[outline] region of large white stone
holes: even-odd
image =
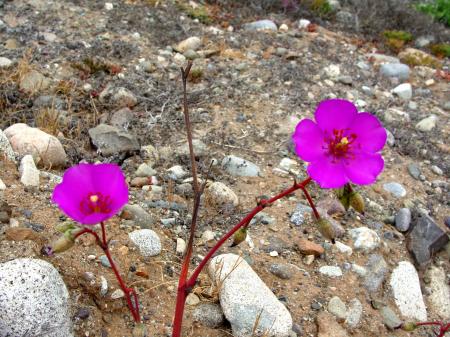
[[[162,248],[160,239],[158,235],[152,230],[148,229],[140,229],[129,233],[129,237],[132,242],[137,246],[140,252],[144,257],[148,257],[155,256],[160,254]]]
[[[221,182],[212,182],[208,187],[206,191],[206,195],[210,203],[216,206],[221,207],[237,206],[239,203],[238,197],[232,189]]]
[[[427,315],[426,308],[424,303],[420,286],[420,282],[418,274],[414,266],[408,261],[401,261],[397,267],[393,271],[391,276],[390,283],[395,301],[395,302],[401,313],[405,318],[421,321],[427,321]]]
[[[7,128],[4,132],[6,136],[9,140],[13,150],[17,152],[20,155],[25,155],[29,154],[33,156],[34,161],[39,165],[53,167],[64,166],[67,160],[67,156],[63,147],[59,140],[55,137],[46,133],[39,129],[30,127],[27,125],[22,123],[18,123]]]
[[[410,83],[402,83],[393,89],[392,92],[402,99],[405,100],[410,100],[412,97],[412,87]]]
[[[0,132],[0,154],[1,156],[5,156],[7,158],[11,161],[16,162],[16,155],[13,149],[12,148],[10,143],[7,137],[1,129]]]
[[[361,250],[367,252],[371,251],[379,246],[381,241],[380,238],[376,232],[366,227],[361,227],[350,230],[350,234],[354,242],[354,248],[357,250]]]
[[[31,188],[38,188],[39,186],[39,175],[40,177],[39,171],[36,167],[32,156],[30,155],[25,155],[22,159],[20,164],[19,171],[21,176],[20,180],[22,184],[26,187]]]
[[[221,285],[219,295],[222,308],[227,319],[231,324],[234,337],[247,337],[254,336],[252,333],[255,327],[255,322],[259,322],[256,331],[256,335],[261,335],[265,332],[267,337],[288,337],[292,327],[292,319],[290,313],[252,269],[245,260],[234,254],[223,254],[212,259],[208,269],[210,275],[215,282]]]
[[[428,272],[428,276],[430,280],[430,285],[431,293],[428,298],[431,306],[434,310],[442,319],[446,320],[450,320],[450,287],[447,283],[446,276],[445,272],[443,268],[432,266]]]
[[[69,295],[65,285],[57,270],[50,264],[43,260],[22,258],[0,264],[0,336],[34,336],[57,337],[72,337],[73,333],[69,310]]]

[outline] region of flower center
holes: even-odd
[[[109,196],[104,196],[102,193],[98,192],[96,193],[89,193],[80,203],[80,208],[81,212],[87,215],[90,215],[94,213],[107,213],[111,212],[111,204],[112,202]]]
[[[334,129],[332,136],[325,134],[325,144],[324,148],[329,155],[333,157],[334,160],[349,159],[353,157],[354,155],[352,151],[354,147],[354,143],[357,137],[355,133],[349,134],[344,130],[338,130]]]

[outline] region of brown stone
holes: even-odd
[[[134,187],[141,187],[147,185],[151,185],[152,182],[151,177],[136,177],[131,180],[130,185]]]
[[[299,238],[296,243],[296,245],[301,254],[308,255],[310,255],[319,256],[324,253],[324,248],[320,245],[303,238]]]
[[[37,235],[31,228],[8,228],[5,233],[8,240],[15,241],[32,240],[36,239]]]
[[[330,313],[326,312],[321,312],[317,317],[318,337],[347,337],[349,336],[345,330],[339,324],[334,317]]]

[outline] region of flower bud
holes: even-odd
[[[334,244],[335,242],[335,238],[336,234],[333,226],[331,222],[327,219],[323,217],[322,217],[318,219],[317,218],[316,222],[318,229],[323,236]]]
[[[68,221],[60,223],[58,223],[55,227],[55,228],[58,232],[63,233],[67,232],[69,230],[75,229],[75,225],[72,223]]]
[[[402,323],[401,329],[405,331],[411,332],[415,330],[417,327],[417,325],[413,322],[407,322],[403,324]]]
[[[63,252],[71,248],[74,244],[74,240],[70,238],[71,237],[64,234],[55,241],[50,245],[51,252],[52,254],[57,253]]]
[[[346,184],[343,188],[337,189],[336,188],[335,193],[338,199],[341,203],[345,209],[347,211],[350,205],[350,190]]]
[[[142,323],[137,323],[133,330],[132,335],[134,337],[147,337],[149,336],[148,333],[146,326]]]
[[[229,247],[233,247],[238,245],[242,242],[246,240],[247,236],[247,227],[245,226],[243,226],[236,231],[233,237],[233,242],[231,246]]]
[[[364,201],[362,197],[359,193],[355,192],[354,192],[350,195],[349,202],[351,207],[361,214],[364,214],[365,209],[365,205]]]

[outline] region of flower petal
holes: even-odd
[[[322,132],[319,128],[315,122],[309,119],[305,119],[299,122],[293,135],[292,139],[296,147],[295,147],[297,155],[303,160],[309,162],[313,161],[324,154],[323,148],[324,138]]]
[[[52,201],[57,204],[64,213],[76,221],[85,224],[95,224],[104,221],[118,213],[121,208],[128,202],[128,189],[124,175],[119,166],[114,164],[80,164],[70,168],[65,172],[62,182],[56,186],[53,192]],[[111,202],[109,212],[105,213],[95,213],[87,215],[81,210],[81,202],[91,193],[100,193],[104,196],[110,198]]]
[[[346,176],[346,172],[343,164],[339,162],[333,162],[331,158],[326,156],[324,156],[319,159],[309,164],[307,171],[311,178],[319,184],[323,188],[339,188],[345,185],[348,181]]]
[[[376,152],[381,150],[384,146],[386,142],[387,138],[387,134],[385,130],[380,122],[376,117],[371,114],[367,112],[362,112],[357,115],[354,119],[350,126],[350,132],[355,133],[357,136],[355,144],[363,152]]]
[[[346,175],[350,180],[352,182],[359,185],[364,185],[371,184],[375,182],[378,175],[382,172],[384,165],[384,161],[381,155],[377,153],[368,153],[363,152],[355,154],[354,159],[345,164],[345,169]]]
[[[348,128],[351,123],[358,113],[357,109],[354,104],[349,101],[341,99],[329,99],[321,102],[317,108],[315,114],[315,119],[319,127],[323,132],[327,132],[331,134],[335,130],[342,130]]]

